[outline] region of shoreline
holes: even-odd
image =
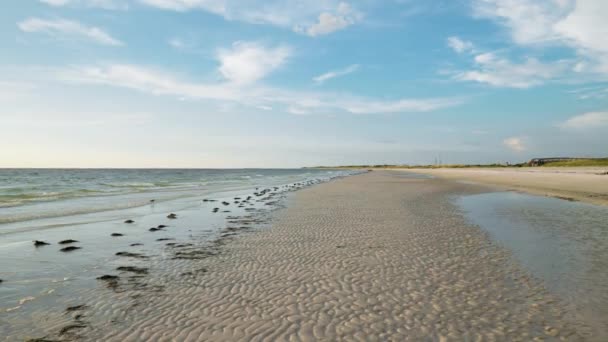
[[[608,168],[602,167],[580,167],[556,168],[540,167],[523,169],[507,168],[478,168],[456,169],[445,168],[431,169],[390,169],[394,171],[421,174],[452,180],[469,182],[496,187],[502,190],[514,190],[542,196],[547,196],[572,201],[579,201],[608,207]]]
[[[26,340],[40,338],[59,340],[77,338],[89,326],[109,319],[105,306],[136,305],[143,293],[153,297],[163,292],[168,282],[190,282],[198,271],[204,273],[202,267],[194,267],[198,261],[217,255],[219,248],[236,235],[250,232],[266,225],[267,217],[283,204],[281,198],[298,189],[329,180],[325,178],[303,180],[295,183],[237,191],[226,190],[211,197],[207,195],[181,199],[174,203],[165,202],[153,203],[147,206],[113,213],[111,219],[55,228],[14,233],[2,247],[9,267],[2,267],[0,289],[0,310],[5,317],[0,321],[1,341]],[[40,240],[48,245],[34,246],[31,240]],[[74,243],[60,244],[59,240],[76,239]],[[73,248],[69,253],[61,251],[65,246]],[[126,306],[124,311],[133,311]]]
[[[404,177],[397,173],[374,172],[331,181],[295,192],[286,208],[279,211],[269,228],[228,238],[218,254],[195,262],[205,270],[180,281],[170,275],[158,280],[168,295],[144,291],[133,303],[146,306],[122,306],[106,302],[92,303],[91,324],[82,330],[84,338],[111,341],[163,340],[172,338],[185,341],[208,340],[329,340],[372,337],[382,340],[435,340],[488,339],[531,340],[535,337],[581,339],[589,336],[588,329],[565,311],[559,300],[514,262],[507,251],[491,242],[486,233],[467,223],[448,198],[455,193],[477,193],[487,191],[474,186],[438,180]],[[127,293],[118,293],[113,301],[130,298]]]

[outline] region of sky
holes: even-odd
[[[0,13],[0,167],[168,167],[179,168],[296,167],[322,165],[522,162],[538,156],[608,156],[608,1],[598,0],[172,0],[8,0]]]

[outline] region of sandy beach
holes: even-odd
[[[73,319],[87,322],[64,335],[87,340],[122,341],[324,341],[347,340],[385,341],[417,341],[506,340],[511,341],[596,339],[582,319],[564,308],[560,299],[548,292],[540,282],[517,265],[506,250],[496,245],[479,228],[468,223],[449,199],[453,194],[477,193],[485,190],[472,185],[382,171],[348,177],[298,191],[289,201],[287,209],[280,210],[271,227],[242,235],[227,236],[206,249],[211,256],[193,260],[173,260],[150,268],[165,270],[147,281],[148,286],[160,285],[158,291],[147,289],[116,291],[98,289],[81,298],[86,307]],[[231,225],[240,225],[253,219],[233,219]],[[199,272],[183,272],[195,266]],[[55,322],[58,328],[66,322]]]
[[[447,179],[466,181],[496,186],[506,189],[521,191],[538,195],[556,197],[564,199],[573,200],[602,205],[608,205],[608,168],[604,167],[540,167],[536,168],[465,168],[414,169],[406,171],[436,176]]]

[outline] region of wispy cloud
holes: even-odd
[[[230,49],[220,49],[217,53],[217,58],[220,63],[219,71],[227,80],[236,84],[248,84],[253,83],[263,78],[268,74],[282,66],[291,54],[291,49],[287,46],[268,47],[256,42],[235,42]]]
[[[557,125],[563,129],[585,130],[590,129],[600,128],[604,128],[608,127],[608,112],[590,112],[575,116]]]
[[[253,84],[238,84],[228,81],[216,83],[203,83],[184,80],[172,74],[161,70],[157,70],[134,65],[109,64],[100,66],[73,67],[67,70],[61,70],[55,74],[60,80],[76,84],[94,84],[131,89],[154,95],[172,96],[180,98],[215,101],[219,103],[233,103],[253,108],[277,109],[299,114],[329,114],[333,113],[372,114],[418,112],[427,112],[455,106],[462,104],[465,100],[458,98],[439,98],[380,100],[345,94],[294,91],[269,87]]]
[[[516,152],[521,152],[526,150],[528,148],[525,146],[524,139],[526,138],[520,137],[511,137],[509,138],[508,138],[503,141],[503,145],[512,150]]]
[[[488,84],[497,87],[504,87],[525,89],[541,85],[548,81],[560,76],[569,69],[570,61],[562,61],[551,63],[544,63],[535,58],[530,57],[519,63],[516,63],[492,53],[483,53],[474,56],[474,68],[471,70],[457,72],[453,75],[454,79],[465,81],[470,81]]]
[[[471,51],[473,50],[474,46],[472,42],[464,40],[460,38],[455,36],[452,36],[447,38],[447,45],[457,53],[461,53]]]
[[[37,18],[30,18],[18,23],[18,28],[24,32],[33,33],[45,33],[53,36],[64,35],[88,39],[100,44],[112,46],[121,46],[125,44],[112,36],[100,28],[85,25],[77,21],[58,19],[49,20]]]
[[[514,42],[521,45],[552,46],[559,46],[570,47],[578,54],[580,61],[574,70],[580,72],[599,73],[608,74],[608,41],[605,37],[608,33],[608,22],[605,18],[608,14],[608,2],[604,0],[552,0],[548,1],[526,0],[473,0],[474,16],[492,19],[508,29]]]
[[[39,0],[39,1],[48,5],[57,7],[66,6],[82,6],[99,8],[111,10],[125,10],[129,8],[129,4],[124,0]]]
[[[231,21],[240,21],[255,24],[266,24],[289,29],[299,33],[311,36],[320,36],[341,30],[358,22],[363,18],[363,14],[347,3],[334,0],[318,1],[278,0],[254,0],[245,2],[238,0],[137,0],[143,4],[165,10],[179,11],[202,10],[220,16]]]
[[[361,67],[357,64],[353,64],[345,68],[324,73],[313,78],[314,81],[319,84],[323,83],[328,80],[350,74],[358,70]]]

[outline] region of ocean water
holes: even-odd
[[[311,179],[326,179],[348,173],[349,171],[306,169],[117,169],[0,169],[0,224],[47,218],[59,217],[135,207],[145,205],[153,199],[157,202],[172,200],[179,198],[223,191],[291,183]]]
[[[590,322],[596,336],[608,336],[608,208],[600,206],[546,197],[535,196],[514,192],[495,192],[461,197],[456,200],[470,221],[488,232],[493,239],[512,252],[514,258],[538,279],[542,280],[546,287],[566,302],[570,311],[584,317],[586,322]]]
[[[97,276],[116,273],[116,267],[125,265],[125,258],[117,257],[116,252],[126,251],[146,254],[155,265],[155,274],[162,274],[163,260],[172,257],[168,242],[183,243],[203,243],[217,238],[227,226],[231,216],[250,215],[252,211],[271,214],[277,199],[288,195],[294,185],[313,184],[356,173],[348,170],[291,169],[207,170],[36,170],[0,169],[0,281],[0,341],[9,341],[45,335],[44,321],[63,318],[65,307],[72,304],[71,300],[100,287]],[[58,242],[74,238],[81,249],[67,253],[60,251],[65,246]],[[253,197],[247,204],[238,205],[235,198]],[[150,228],[161,224],[169,226],[161,231],[151,233]],[[276,193],[276,199],[257,193],[263,189],[269,189],[269,194]],[[42,240],[50,244],[38,248],[33,245],[33,240]],[[168,213],[176,213],[179,219],[173,220],[167,218]],[[125,224],[126,219],[135,220],[132,224]],[[214,212],[215,207],[221,207],[220,211]],[[211,198],[217,202],[204,201]],[[124,234],[114,238],[115,233]]]

